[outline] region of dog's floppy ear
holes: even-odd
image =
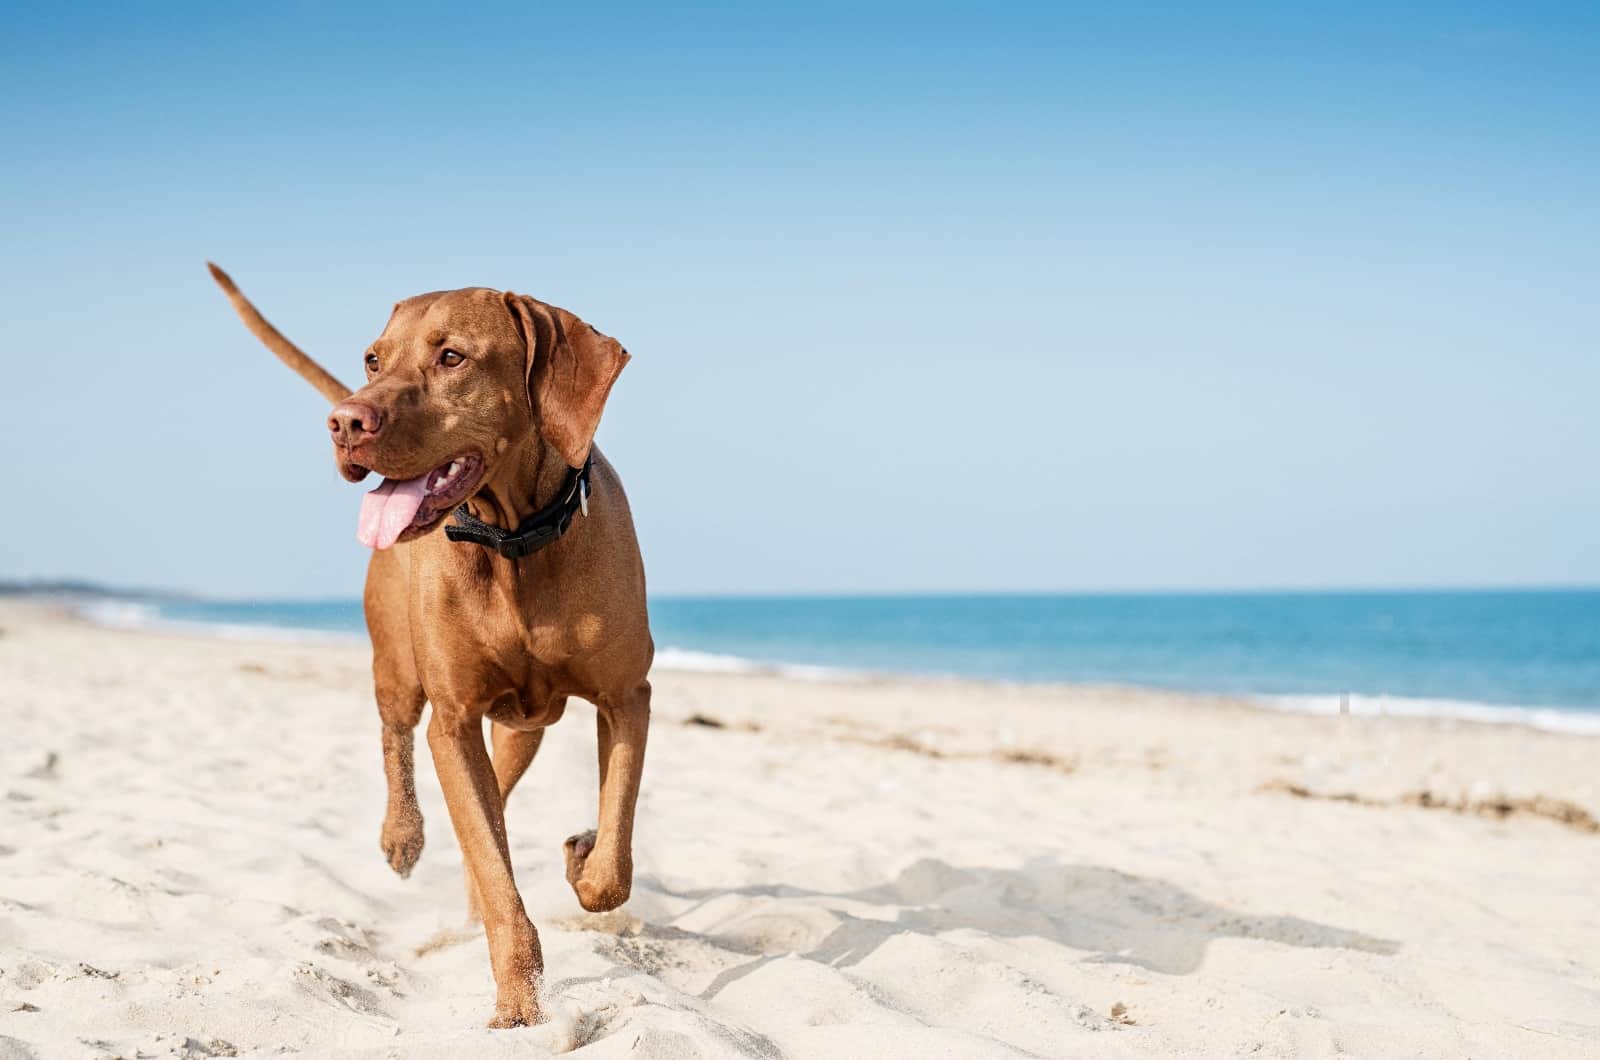
[[[527,391],[542,437],[562,454],[569,467],[581,467],[587,457],[610,390],[630,356],[616,340],[602,334],[570,312],[526,296],[506,292],[505,301],[527,344],[526,379]]]

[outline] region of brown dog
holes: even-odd
[[[653,644],[648,628],[644,574],[628,506],[617,474],[591,444],[607,397],[629,354],[566,310],[520,295],[479,288],[422,295],[397,303],[387,326],[365,354],[367,384],[354,394],[273,329],[218,267],[210,270],[252,332],[336,405],[329,420],[339,471],[353,482],[376,470],[387,478],[363,505],[358,536],[374,548],[364,592],[389,797],[380,842],[392,868],[405,877],[420,855],[424,835],[413,782],[413,732],[426,702],[433,706],[426,736],[465,862],[469,902],[485,923],[497,994],[492,1028],[531,1024],[540,1018],[536,989],[544,966],[539,941],[514,883],[503,816],[503,803],[539,748],[544,728],[560,719],[571,695],[597,707],[600,789],[598,830],[570,837],[565,843],[566,875],[585,910],[619,907],[630,893],[632,825],[647,736]],[[436,532],[460,504],[487,526],[507,531],[563,495],[582,508],[567,535],[519,559]],[[589,498],[573,473],[592,459]],[[483,718],[492,719],[492,762],[483,738]]]

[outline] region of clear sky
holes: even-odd
[[[341,596],[357,592],[365,563],[354,533],[361,489],[338,478],[326,442],[323,401],[247,335],[203,270],[215,258],[280,327],[349,382],[396,298],[466,284],[514,288],[572,309],[632,351],[600,432],[632,498],[654,590],[665,592],[846,591],[1467,585],[1600,582],[1600,14],[1596,4],[1136,5],[751,7],[451,10],[450,5],[86,5],[7,5],[0,17],[5,415],[1,426],[11,504],[0,532],[0,576],[73,576],[230,595]]]

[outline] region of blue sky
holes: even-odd
[[[1600,444],[1600,9],[1582,4],[1009,7],[614,8],[600,15],[516,5],[464,15],[431,5],[85,6],[0,13],[4,308],[9,331],[4,441],[19,511],[0,528],[0,576],[77,576],[230,595],[339,596],[357,591],[365,562],[353,535],[361,488],[339,480],[327,449],[321,399],[254,343],[210,284],[202,262],[215,258],[288,334],[349,381],[397,297],[477,283],[526,291],[575,311],[632,351],[599,437],[628,484],[654,589],[663,592],[1002,590],[1600,583]]]

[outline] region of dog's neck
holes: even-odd
[[[497,464],[495,471],[477,493],[467,501],[468,511],[475,517],[491,525],[508,530],[514,529],[530,515],[552,500],[565,481],[569,470],[563,457],[535,432],[528,442],[508,451]]]

